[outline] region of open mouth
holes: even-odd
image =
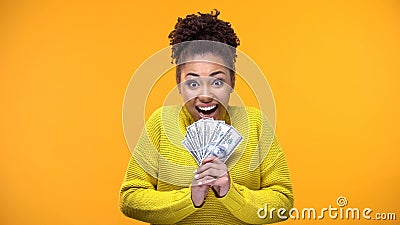
[[[198,112],[199,112],[200,116],[200,117],[205,118],[209,118],[214,116],[216,109],[217,111],[218,105],[213,105],[211,106],[203,107],[197,106],[195,107]]]

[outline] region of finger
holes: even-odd
[[[194,188],[200,188],[202,189],[207,188],[209,187],[209,183],[208,185],[209,182],[205,182],[201,181],[202,182],[194,181],[193,181],[191,186]]]
[[[202,182],[196,181],[198,180],[193,180],[191,186],[195,188],[198,188],[203,189],[207,187],[208,187],[206,183],[205,185],[202,180]]]
[[[208,158],[203,159],[202,164],[205,164],[209,162],[213,162],[215,160],[219,158],[215,156],[209,156],[211,157],[206,157]]]
[[[199,174],[211,168],[215,168],[216,166],[217,165],[211,162],[209,162],[199,167],[195,172],[197,174]]]
[[[225,163],[221,161],[218,157],[214,156],[209,157],[205,158],[202,162],[202,165],[204,165],[208,163],[212,163],[216,164],[225,165]]]
[[[227,171],[227,166],[223,163],[219,164],[214,162],[217,162],[215,161],[211,162],[209,162],[199,167],[195,172],[195,173],[199,174],[211,168],[215,168],[214,169]]]
[[[217,179],[211,176],[206,176],[202,178],[197,180],[194,180],[192,183],[196,185],[210,185],[208,184],[212,182]]]
[[[194,178],[198,180],[206,176],[210,176],[216,178],[218,178],[222,176],[227,172],[225,171],[220,169],[210,168],[200,173],[195,174],[194,177]]]
[[[208,185],[213,186],[224,186],[229,185],[229,178],[227,177],[223,177],[216,179],[210,183],[208,183]]]
[[[228,175],[228,171],[224,171],[223,173],[219,175],[219,178],[223,177]]]
[[[225,166],[225,163],[221,161],[217,156],[212,162],[218,164],[224,164]]]

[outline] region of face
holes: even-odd
[[[182,65],[181,66],[181,83],[179,88],[185,102],[185,106],[195,121],[201,119],[212,118],[217,120],[221,120],[226,112],[225,108],[228,106],[229,101],[232,90],[231,86],[230,71],[221,63],[223,62],[221,58],[210,54],[200,55],[194,57],[188,62]]]

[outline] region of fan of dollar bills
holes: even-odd
[[[199,166],[204,159],[210,156],[214,156],[218,157],[221,161],[225,162],[230,156],[238,145],[243,139],[240,133],[233,127],[227,124],[223,121],[211,119],[202,119],[197,121],[191,125],[187,127],[186,135],[182,143],[186,149],[187,149],[197,162]]]

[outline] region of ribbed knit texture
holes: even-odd
[[[156,110],[147,122],[129,163],[125,178],[120,191],[120,207],[122,212],[129,217],[154,224],[262,224],[276,222],[281,220],[276,214],[260,219],[257,215],[258,210],[268,204],[268,209],[275,208],[284,208],[288,211],[293,205],[293,195],[286,160],[281,148],[268,121],[258,109],[247,107],[229,107],[225,121],[235,127],[245,138],[232,155],[226,162],[231,180],[231,188],[223,198],[217,198],[211,188],[201,208],[195,208],[191,200],[191,190],[190,185],[193,179],[193,171],[198,167],[196,162],[181,144],[185,134],[187,126],[194,122],[184,106],[167,106]]]

